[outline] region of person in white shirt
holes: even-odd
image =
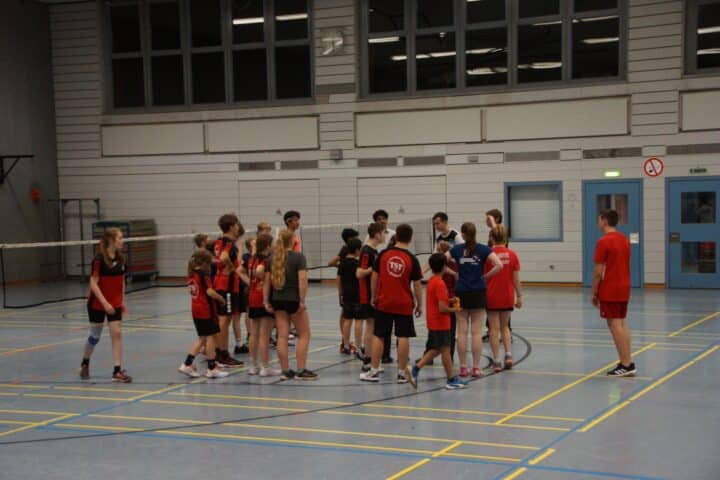
[[[390,241],[395,235],[396,232],[388,227],[389,215],[386,210],[381,209],[374,212],[372,216],[374,221],[383,225],[385,229],[385,241],[377,247],[379,253],[387,248]]]
[[[435,236],[435,243],[436,245],[442,241],[445,241],[449,243],[451,248],[463,242],[462,238],[458,231],[450,227],[448,223],[448,215],[444,212],[437,212],[432,219],[436,235]]]

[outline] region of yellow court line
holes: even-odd
[[[494,427],[523,429],[549,431],[556,431],[565,432],[570,431],[570,428],[558,427],[550,427],[533,425],[513,424],[498,424],[495,422],[486,422],[470,420],[451,419],[432,417],[410,416],[369,413],[338,411],[323,411],[318,413],[332,415],[339,415],[356,416],[376,418],[382,418],[402,420],[419,421],[434,423],[446,423],[472,425],[490,426]]]
[[[628,406],[670,379],[716,351],[720,348],[720,346],[714,346],[694,359],[687,362],[678,368],[660,378],[628,399],[578,430],[583,433],[588,431],[614,414]]]
[[[464,442],[458,441],[449,446],[432,454],[430,458],[424,459],[400,471],[393,475],[389,476],[386,480],[396,480],[418,469],[431,461],[432,458],[436,458],[441,456],[460,446]]]
[[[50,388],[50,385],[32,385],[20,384],[4,383],[0,383],[0,388],[8,388],[31,389],[43,389]]]
[[[72,399],[100,401],[127,401],[129,398],[119,397],[101,397],[95,396],[73,395],[42,394],[28,393],[24,394],[18,394],[18,396],[22,395],[23,397],[38,398],[66,399]]]
[[[720,316],[720,311],[716,312],[691,323],[688,325],[668,335],[669,338],[675,337],[680,334],[705,322]]]
[[[182,393],[176,392],[176,393],[169,394],[173,396],[184,396],[210,398],[218,398],[246,400],[269,401],[288,403],[298,403],[337,406],[349,406],[354,404],[347,402],[313,400],[297,399],[293,399],[274,397],[266,397],[250,396],[226,394],[213,394],[191,393]]]
[[[118,393],[149,393],[149,390],[140,390],[119,388],[113,389],[115,388],[93,387],[76,387],[54,386],[50,386],[46,388],[50,388],[54,390],[71,391],[109,392]]]
[[[85,339],[75,338],[75,339],[38,345],[31,347],[21,348],[0,352],[0,356],[6,356],[26,352],[49,348],[54,346],[72,343],[77,343],[81,341],[85,341]]]
[[[0,424],[15,425],[26,425],[36,423],[34,422],[29,422],[10,420],[0,419]]]
[[[0,437],[6,436],[28,430],[47,425],[51,423],[57,422],[69,419],[73,417],[77,416],[77,414],[68,414],[48,419],[41,422],[31,423],[27,425],[20,427],[0,433]]]
[[[574,377],[582,377],[586,375],[585,373],[577,372],[553,372],[549,371],[529,370],[521,370],[513,369],[504,373],[513,375],[517,374],[526,375],[551,376]],[[653,378],[651,377],[636,376],[632,379],[643,380],[650,380]],[[601,378],[611,379],[611,377],[602,376],[604,377],[596,377]]]
[[[81,415],[74,413],[67,412],[45,411],[28,410],[10,409],[0,409],[0,413],[22,414],[35,415],[63,416],[66,415]]]
[[[587,381],[611,367],[616,365],[617,361],[613,361],[591,373],[560,388],[521,408],[506,416],[496,422],[497,425],[501,425],[514,418],[567,391],[574,387]],[[651,343],[635,352],[631,355],[637,355],[656,346],[656,343]]]
[[[326,434],[354,436],[373,438],[379,438],[434,442],[452,443],[459,440],[409,435],[377,433],[328,429],[283,426],[279,425],[265,425],[252,423],[224,422],[216,425],[254,429]],[[87,417],[96,418],[122,420],[132,420],[163,423],[184,423],[192,425],[200,425],[217,424],[214,422],[172,418],[162,418],[127,416],[98,414],[92,414]],[[536,451],[541,448],[532,446],[476,441],[462,440],[467,445]]]
[[[262,410],[273,411],[296,412],[303,413],[309,410],[303,409],[276,407],[271,407],[248,405],[223,404],[219,403],[193,402],[168,401],[166,400],[141,400],[142,403],[158,404],[163,405],[191,406],[214,407],[220,408],[239,409]]]
[[[528,465],[535,465],[539,463],[543,460],[554,454],[556,450],[551,448],[549,448],[541,454],[528,461]],[[503,480],[512,480],[518,477],[527,471],[527,467],[521,467],[504,477]]]

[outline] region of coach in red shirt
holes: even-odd
[[[606,210],[599,215],[598,226],[604,234],[597,242],[594,258],[595,265],[592,282],[592,304],[600,309],[600,316],[606,320],[618,352],[620,361],[616,367],[608,372],[607,375],[625,377],[634,376],[636,372],[636,365],[632,363],[630,331],[626,321],[628,303],[630,298],[630,244],[626,236],[616,230],[619,218],[616,210]]]

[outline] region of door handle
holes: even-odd
[[[669,237],[669,243],[680,243],[681,239],[680,233],[678,232],[670,232]]]

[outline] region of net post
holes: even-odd
[[[3,308],[7,308],[7,297],[6,286],[5,271],[4,252],[4,248],[0,246],[0,281],[2,285],[3,304]]]

